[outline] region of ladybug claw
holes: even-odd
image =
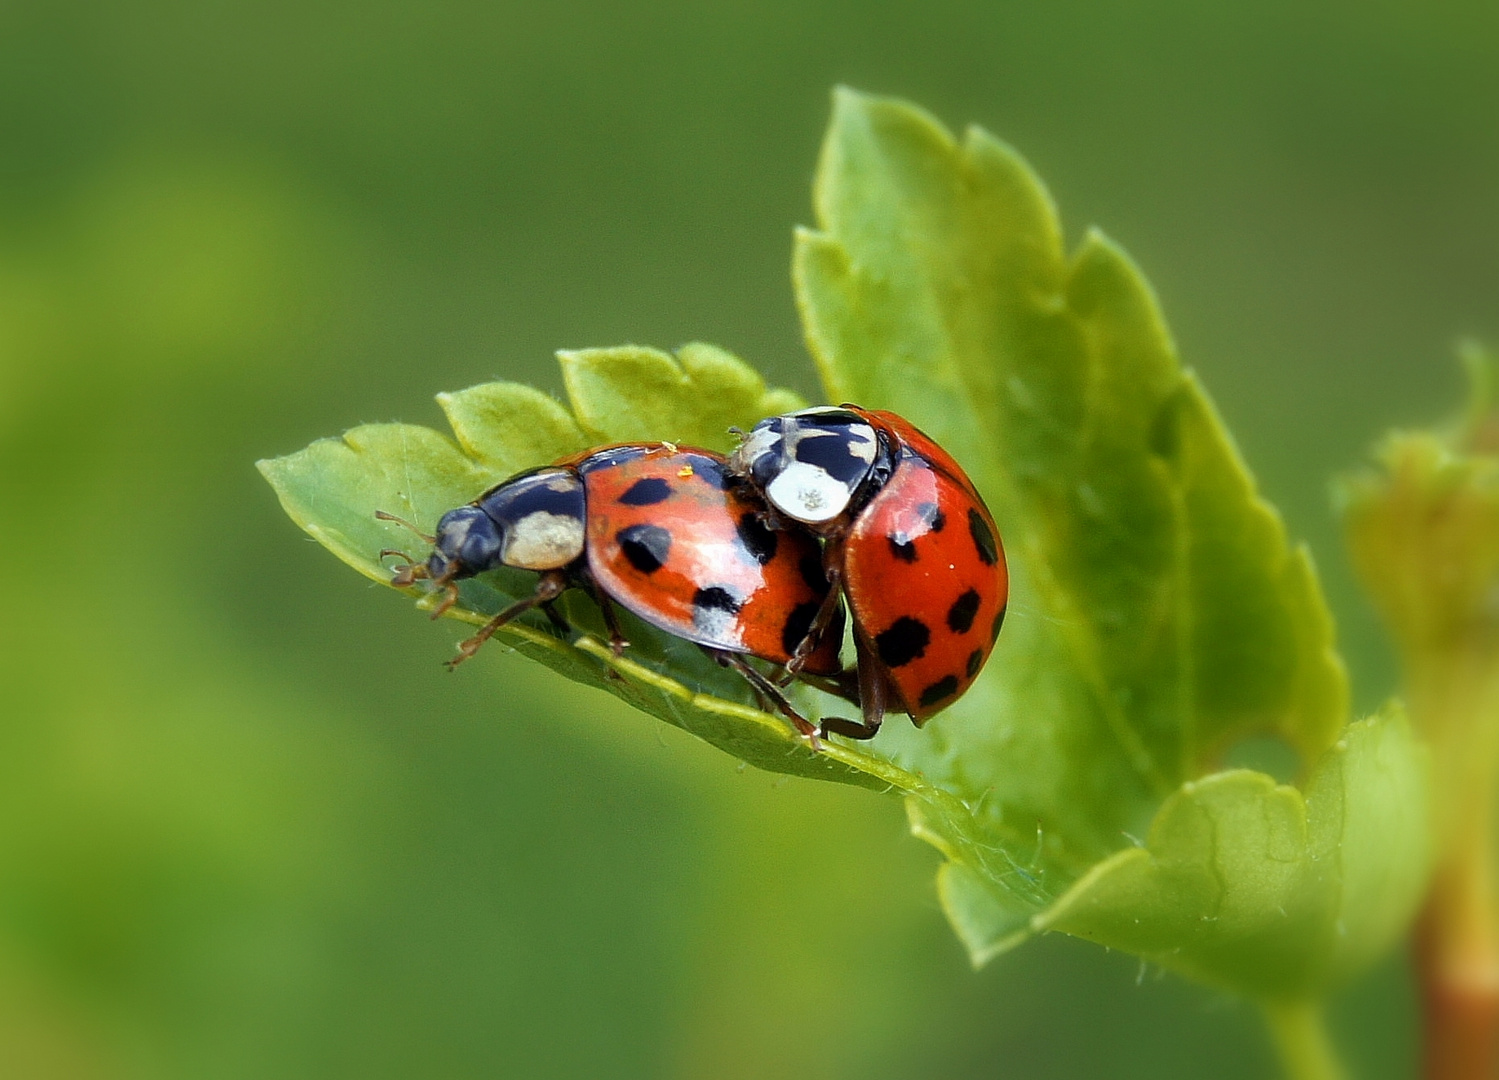
[[[450,672],[454,671],[458,665],[473,657],[483,643],[483,639],[477,638],[470,638],[465,640],[458,645],[459,655],[444,662],[443,666]]]

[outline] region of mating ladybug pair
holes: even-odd
[[[669,634],[694,642],[742,675],[814,742],[819,729],[794,709],[780,688],[796,676],[859,704],[863,719],[824,718],[820,733],[872,739],[888,708],[906,712],[917,726],[960,697],[992,652],[1007,607],[1008,577],[997,529],[978,491],[952,457],[911,424],[892,413],[848,406],[812,408],[764,420],[751,430],[731,457],[665,443],[634,443],[592,450],[513,477],[440,519],[430,559],[400,568],[392,582],[402,587],[424,578],[447,590],[436,615],[457,601],[456,581],[502,566],[540,571],[536,592],[501,612],[461,645],[456,663],[472,655],[498,628],[536,605],[564,632],[568,626],[550,603],[569,587],[580,587],[598,603],[617,654],[625,645],[613,608],[615,603]],[[856,666],[847,672],[840,666],[845,601],[852,618]],[[755,657],[782,669],[775,680],[747,662]]]

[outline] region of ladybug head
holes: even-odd
[[[501,546],[500,528],[480,507],[470,504],[448,511],[438,522],[433,550],[426,564],[426,576],[436,583],[443,584],[473,576],[498,564],[496,558]]]
[[[416,562],[404,552],[397,549],[386,549],[380,552],[381,558],[393,555],[406,560],[393,574],[391,584],[397,587],[408,587],[420,580],[429,580],[447,590],[444,599],[433,612],[434,619],[449,609],[457,599],[456,580],[472,576],[493,565],[493,552],[499,548],[498,529],[483,511],[471,504],[448,512],[439,520],[436,537],[427,536],[408,521],[384,511],[376,511],[376,517],[402,524],[433,545],[433,551],[425,563]]]
[[[874,428],[860,415],[848,408],[823,406],[770,418],[755,425],[731,457],[731,470],[749,477],[775,509],[797,522],[814,526],[832,523],[847,511],[857,490],[874,469],[880,447]]]
[[[455,582],[503,566],[534,570],[551,570],[565,567],[583,555],[585,498],[581,481],[571,470],[548,468],[521,474],[491,489],[474,502],[449,511],[438,521],[431,554],[425,563],[412,563],[397,570],[391,583],[402,588],[424,579],[449,590],[434,614],[442,614],[457,598]],[[384,519],[400,520],[382,513]]]

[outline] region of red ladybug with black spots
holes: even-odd
[[[503,566],[539,571],[535,592],[500,612],[461,646],[450,667],[470,658],[497,629],[537,605],[563,633],[570,629],[551,603],[570,587],[580,587],[599,604],[617,656],[626,645],[612,607],[615,603],[669,634],[697,643],[726,666],[733,667],[786,714],[802,734],[815,739],[815,727],[792,707],[776,684],[744,660],[747,655],[785,666],[797,654],[799,668],[823,677],[837,675],[842,605],[824,644],[803,645],[833,590],[823,574],[817,540],[807,532],[772,530],[765,525],[766,507],[753,487],[731,475],[721,454],[665,443],[630,443],[590,450],[511,478],[440,518],[426,563],[410,562],[395,572],[392,583],[403,588],[423,579],[447,590],[433,617],[443,614],[458,599],[457,581]]]
[[[835,718],[824,722],[824,729],[860,740],[874,737],[888,708],[904,710],[918,727],[966,692],[987,660],[1001,629],[1008,597],[1008,574],[998,530],[977,489],[952,457],[912,424],[893,413],[847,406],[812,408],[763,420],[748,433],[730,459],[730,470],[751,480],[773,509],[773,522],[790,523],[786,536],[804,528],[823,538],[823,563],[830,591],[808,635],[787,666],[794,673],[827,648],[842,595],[847,601],[854,631],[862,723]]]

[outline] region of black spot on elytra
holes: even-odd
[[[900,667],[923,655],[930,640],[930,629],[919,620],[908,616],[901,616],[887,629],[875,637],[875,642],[880,659],[888,668]]]
[[[782,646],[787,655],[793,654],[807,635],[820,607],[819,602],[809,601],[795,607],[788,616],[782,632]]]
[[[799,571],[804,581],[813,592],[820,596],[828,592],[828,582],[820,552],[814,550],[806,553],[799,562]]]
[[[794,454],[797,461],[820,468],[839,482],[850,486],[865,475],[871,466],[869,461],[852,453],[850,449],[852,438],[845,434],[806,435],[796,442]],[[868,441],[861,438],[860,443]]]
[[[959,683],[957,678],[952,675],[947,675],[940,680],[932,684],[922,691],[919,701],[921,707],[930,707],[954,696],[957,692]]]
[[[729,479],[720,464],[712,459],[695,455],[691,460],[695,476],[718,490],[725,490],[729,484]]]
[[[918,557],[914,541],[899,533],[888,535],[887,540],[893,557],[907,563],[914,563]]]
[[[651,477],[638,480],[620,495],[619,501],[625,505],[637,507],[654,505],[664,501],[671,496],[671,485],[662,478]]]
[[[957,599],[949,609],[946,619],[948,626],[954,633],[961,634],[967,633],[971,628],[981,602],[980,594],[975,590],[969,589]]]
[[[739,600],[725,588],[717,586],[698,589],[694,595],[693,602],[694,607],[725,612],[731,614],[736,614],[740,611],[742,606]]]
[[[946,523],[946,518],[936,503],[926,502],[915,506],[915,513],[924,529],[917,525],[913,532],[897,530],[887,535],[886,539],[890,547],[892,557],[907,563],[913,563],[919,559],[915,541],[926,534],[942,531]]]
[[[1002,607],[996,615],[992,625],[991,634],[991,642],[996,641],[1002,628],[1006,612],[1006,608]]]
[[[754,511],[747,511],[737,520],[736,529],[739,539],[755,560],[762,565],[768,564],[774,557],[778,546],[778,538],[775,532],[768,528]]]
[[[976,509],[970,508],[968,512],[969,528],[979,557],[987,565],[995,565],[998,560],[998,548],[992,531]]]
[[[984,651],[981,649],[975,649],[968,658],[966,668],[967,675],[970,679],[976,676],[983,665],[984,659]]]
[[[635,569],[647,574],[655,572],[666,562],[671,546],[671,536],[666,529],[648,524],[627,526],[615,535],[625,557]]]
[[[918,505],[915,510],[932,532],[941,532],[945,527],[947,519],[936,503],[926,502]]]

